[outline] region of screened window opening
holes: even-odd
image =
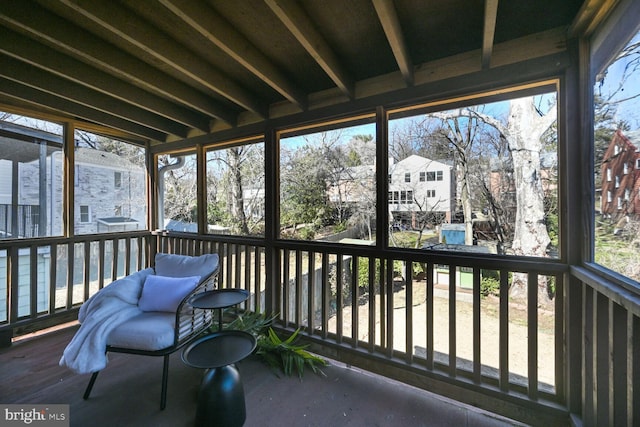
[[[207,170],[206,174],[207,186],[207,232],[214,234],[224,234],[250,236],[264,236],[265,218],[265,151],[263,142],[254,142],[221,149],[211,149],[207,151],[206,160]]]
[[[197,180],[197,158],[195,153],[178,153],[158,155],[158,226],[162,229],[171,231],[188,232],[194,233],[198,232]]]
[[[593,196],[596,209],[594,217],[594,261],[598,264],[640,283],[640,259],[639,255],[640,227],[640,147],[640,32],[636,32],[620,50],[612,55],[613,59],[598,72],[594,87],[594,177],[595,191]],[[606,198],[598,203],[598,196],[606,193]]]
[[[373,244],[375,240],[376,198],[375,162],[376,152],[375,128],[372,117],[362,120],[368,123],[353,125],[345,124],[319,130],[313,129],[280,135],[280,234],[282,238],[302,240],[329,240],[335,242],[359,244]],[[405,176],[398,179],[404,183]]]
[[[81,130],[76,130],[74,135],[75,139],[75,177],[76,185],[74,197],[75,211],[74,229],[76,234],[90,234],[147,229],[146,162],[144,148],[118,139]],[[114,206],[120,206],[119,212],[115,211]]]
[[[63,127],[59,124],[24,116],[0,112],[0,144],[3,148],[0,152],[0,239],[31,238],[35,237],[58,236],[63,234],[63,142]]]
[[[557,159],[557,99],[553,83],[539,89],[538,94],[522,97],[515,95],[502,101],[467,106],[450,110],[435,111],[427,107],[391,112],[389,123],[389,194],[411,192],[412,199],[389,200],[389,224],[404,224],[401,228],[389,226],[389,241],[391,246],[428,250],[439,250],[536,257],[558,258]],[[415,174],[426,179],[409,182],[398,178],[408,174]]]

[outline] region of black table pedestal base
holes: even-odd
[[[196,415],[196,426],[240,427],[244,424],[246,417],[246,408],[243,388],[239,372],[233,364],[213,369],[210,369],[206,372],[202,381],[198,397],[198,403]]]

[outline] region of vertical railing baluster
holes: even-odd
[[[258,290],[254,287],[252,289],[252,281],[251,272],[252,258],[256,259],[255,258],[255,246],[253,249],[246,245],[244,245],[244,260],[243,264],[244,268],[244,283],[243,288],[247,290],[250,296],[253,290],[254,297]],[[251,301],[247,300],[244,304],[245,311],[251,309]],[[256,307],[254,304],[253,310],[257,312]]]
[[[104,287],[105,262],[105,240],[100,238],[99,243],[98,268],[98,275],[99,277],[98,288],[101,289]]]
[[[8,270],[9,278],[8,276],[9,289],[8,302],[9,300],[8,319],[10,324],[16,322],[18,318],[19,296],[19,246],[14,246],[7,249],[8,257]]]
[[[376,258],[372,256],[368,258],[368,309],[368,338],[369,336],[368,348],[370,352],[374,352],[375,348],[375,343],[376,331],[375,327],[376,311],[376,262]]]
[[[410,364],[413,363],[413,340],[414,336],[413,319],[413,268],[412,261],[405,261],[405,302],[405,339],[406,363]]]
[[[359,257],[354,254],[351,258],[351,306],[352,314],[351,318],[352,330],[352,346],[356,348],[359,344],[359,301],[360,297],[359,286]]]
[[[628,332],[626,345],[627,349],[627,380],[626,387],[627,391],[626,408],[626,412],[629,416],[627,425],[638,425],[640,422],[640,390],[637,385],[640,384],[640,317],[629,311],[627,313],[627,330]]]
[[[387,335],[386,341],[382,341],[385,346],[386,344],[386,351],[387,357],[391,358],[393,356],[394,344],[394,299],[393,288],[394,280],[393,282],[394,269],[393,264],[394,260],[389,257],[386,261],[387,266],[386,271],[385,291],[386,305],[385,309],[387,322],[385,323],[381,323]]]
[[[499,382],[500,390],[505,393],[509,391],[509,316],[509,276],[510,272],[506,270],[500,270],[499,305]]]
[[[125,241],[125,256],[124,260],[125,262],[124,271],[124,275],[127,276],[131,273],[131,238],[126,236]]]
[[[245,245],[235,244],[235,259],[234,288],[241,288],[242,282],[241,284],[242,264],[242,254],[244,251]]]
[[[478,268],[473,268],[473,378],[476,383],[481,383],[481,296],[480,292],[481,276],[481,270]]]
[[[608,387],[609,391],[608,426],[627,425],[625,414],[627,395],[626,380],[630,373],[627,369],[627,353],[617,349],[624,349],[626,345],[628,332],[627,325],[626,310],[614,302],[610,302],[609,319],[609,347],[612,351],[610,353],[610,369],[609,382]]]
[[[90,296],[90,269],[91,265],[90,258],[90,252],[91,254],[90,246],[91,242],[88,240],[84,242],[84,260],[83,285],[84,283],[83,301],[87,301]]]
[[[112,241],[113,258],[112,262],[111,281],[111,282],[115,281],[118,277],[119,257],[119,239],[115,237]]]
[[[234,257],[236,246],[235,244],[229,243],[227,246],[227,258],[226,256],[227,263],[225,285],[226,288],[230,288],[234,287],[234,283],[233,278],[234,267],[235,257]]]
[[[427,369],[432,370],[434,369],[434,291],[434,265],[431,261],[426,264],[426,322],[426,365]]]
[[[600,293],[596,293],[595,298],[596,319],[595,324],[595,332],[596,354],[597,360],[595,365],[596,379],[595,377],[597,397],[596,395],[597,413],[595,420],[598,426],[603,425],[607,425],[608,421],[609,397],[609,380],[611,368],[610,363],[610,353],[612,349],[609,346],[609,315],[611,300]]]
[[[302,258],[302,251],[296,249],[295,256],[295,268],[296,272],[295,287],[295,321],[296,327],[300,327],[302,324]]]
[[[289,293],[290,279],[290,253],[289,249],[284,249],[283,254],[283,258],[282,289],[282,302],[281,300],[282,308],[281,313],[282,317],[285,327],[287,327],[289,322],[290,317],[289,308],[289,299],[290,291]]]
[[[388,260],[381,257],[379,265],[380,272],[379,275],[380,279],[379,296],[379,309],[378,307],[379,316],[380,346],[384,349],[387,345],[387,322],[386,317],[387,285],[388,281],[386,272],[388,271],[387,264]]]
[[[555,386],[554,390],[558,401],[564,402],[566,398],[565,387],[564,365],[565,345],[565,337],[562,331],[565,323],[565,315],[564,311],[565,303],[565,297],[563,275],[555,274],[554,317],[554,343],[555,347],[554,356],[554,382]]]
[[[582,323],[584,331],[584,336],[582,344],[583,364],[583,373],[582,377],[584,382],[583,393],[582,397],[583,407],[582,419],[586,426],[594,425],[593,421],[596,415],[595,408],[596,397],[595,382],[595,373],[594,373],[596,357],[595,328],[595,303],[594,298],[595,292],[591,287],[583,286],[583,298],[584,304],[582,314]]]
[[[33,319],[37,317],[38,311],[37,307],[38,281],[38,273],[37,275],[38,268],[37,261],[38,263],[37,246],[33,245],[29,245],[29,258],[30,262],[29,267],[30,272],[29,291],[30,296],[29,307],[29,317]]]
[[[537,335],[538,313],[538,283],[539,277],[537,273],[531,272],[528,274],[527,285],[527,320],[528,342],[528,395],[530,399],[537,400],[538,396],[538,339]]]
[[[75,247],[74,243],[70,241],[67,245],[67,289],[66,308],[67,310],[72,307],[73,293],[74,271]]]
[[[57,244],[53,243],[49,246],[50,259],[49,272],[49,314],[53,314],[56,312],[57,274]]]
[[[449,343],[449,376],[456,376],[457,354],[457,350],[456,346],[457,338],[456,311],[456,265],[450,263],[449,268]]]
[[[307,330],[310,335],[314,333],[315,329],[315,309],[316,303],[315,292],[316,286],[315,263],[315,257],[316,253],[312,251],[308,251],[308,265],[307,269],[308,279],[308,299],[307,314],[308,318],[307,325],[308,326]]]
[[[322,252],[321,285],[322,283],[322,338],[327,340],[328,334],[328,324],[330,309],[330,297],[329,274],[329,257],[326,252]]]
[[[342,343],[343,331],[343,320],[344,322],[343,313],[344,304],[343,301],[343,271],[342,266],[343,256],[339,252],[336,256],[336,325],[336,343]]]

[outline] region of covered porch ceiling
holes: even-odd
[[[116,129],[144,142],[169,142],[333,106],[347,112],[355,101],[390,94],[454,76],[463,76],[566,50],[566,39],[587,32],[616,1],[608,0],[446,0],[299,0],[201,0],[25,0],[0,2],[0,104],[38,111]]]

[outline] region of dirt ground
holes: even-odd
[[[511,381],[526,385],[528,373],[528,337],[526,304],[509,303],[509,369]],[[497,377],[499,364],[499,308],[498,299],[493,296],[481,299],[480,322],[480,355],[483,374]],[[455,302],[456,324],[456,352],[458,368],[471,370],[473,361],[473,306],[471,293],[458,291]],[[538,377],[541,389],[552,391],[554,383],[554,314],[546,310],[540,310],[538,314]],[[434,350],[436,360],[448,364],[449,346],[449,306],[448,289],[434,289]],[[426,314],[427,310],[425,290],[427,286],[414,286],[412,305],[413,343],[413,355],[424,357],[426,346]],[[406,291],[401,289],[394,293],[393,331],[394,349],[405,352],[406,342]],[[369,339],[368,305],[359,305],[359,339],[365,341]],[[351,309],[350,305],[343,310],[343,336],[351,336]],[[380,316],[377,308],[375,327],[376,343],[380,342]],[[331,318],[329,324],[329,331],[336,331],[336,318]],[[380,307],[380,298],[376,295],[376,307]]]

